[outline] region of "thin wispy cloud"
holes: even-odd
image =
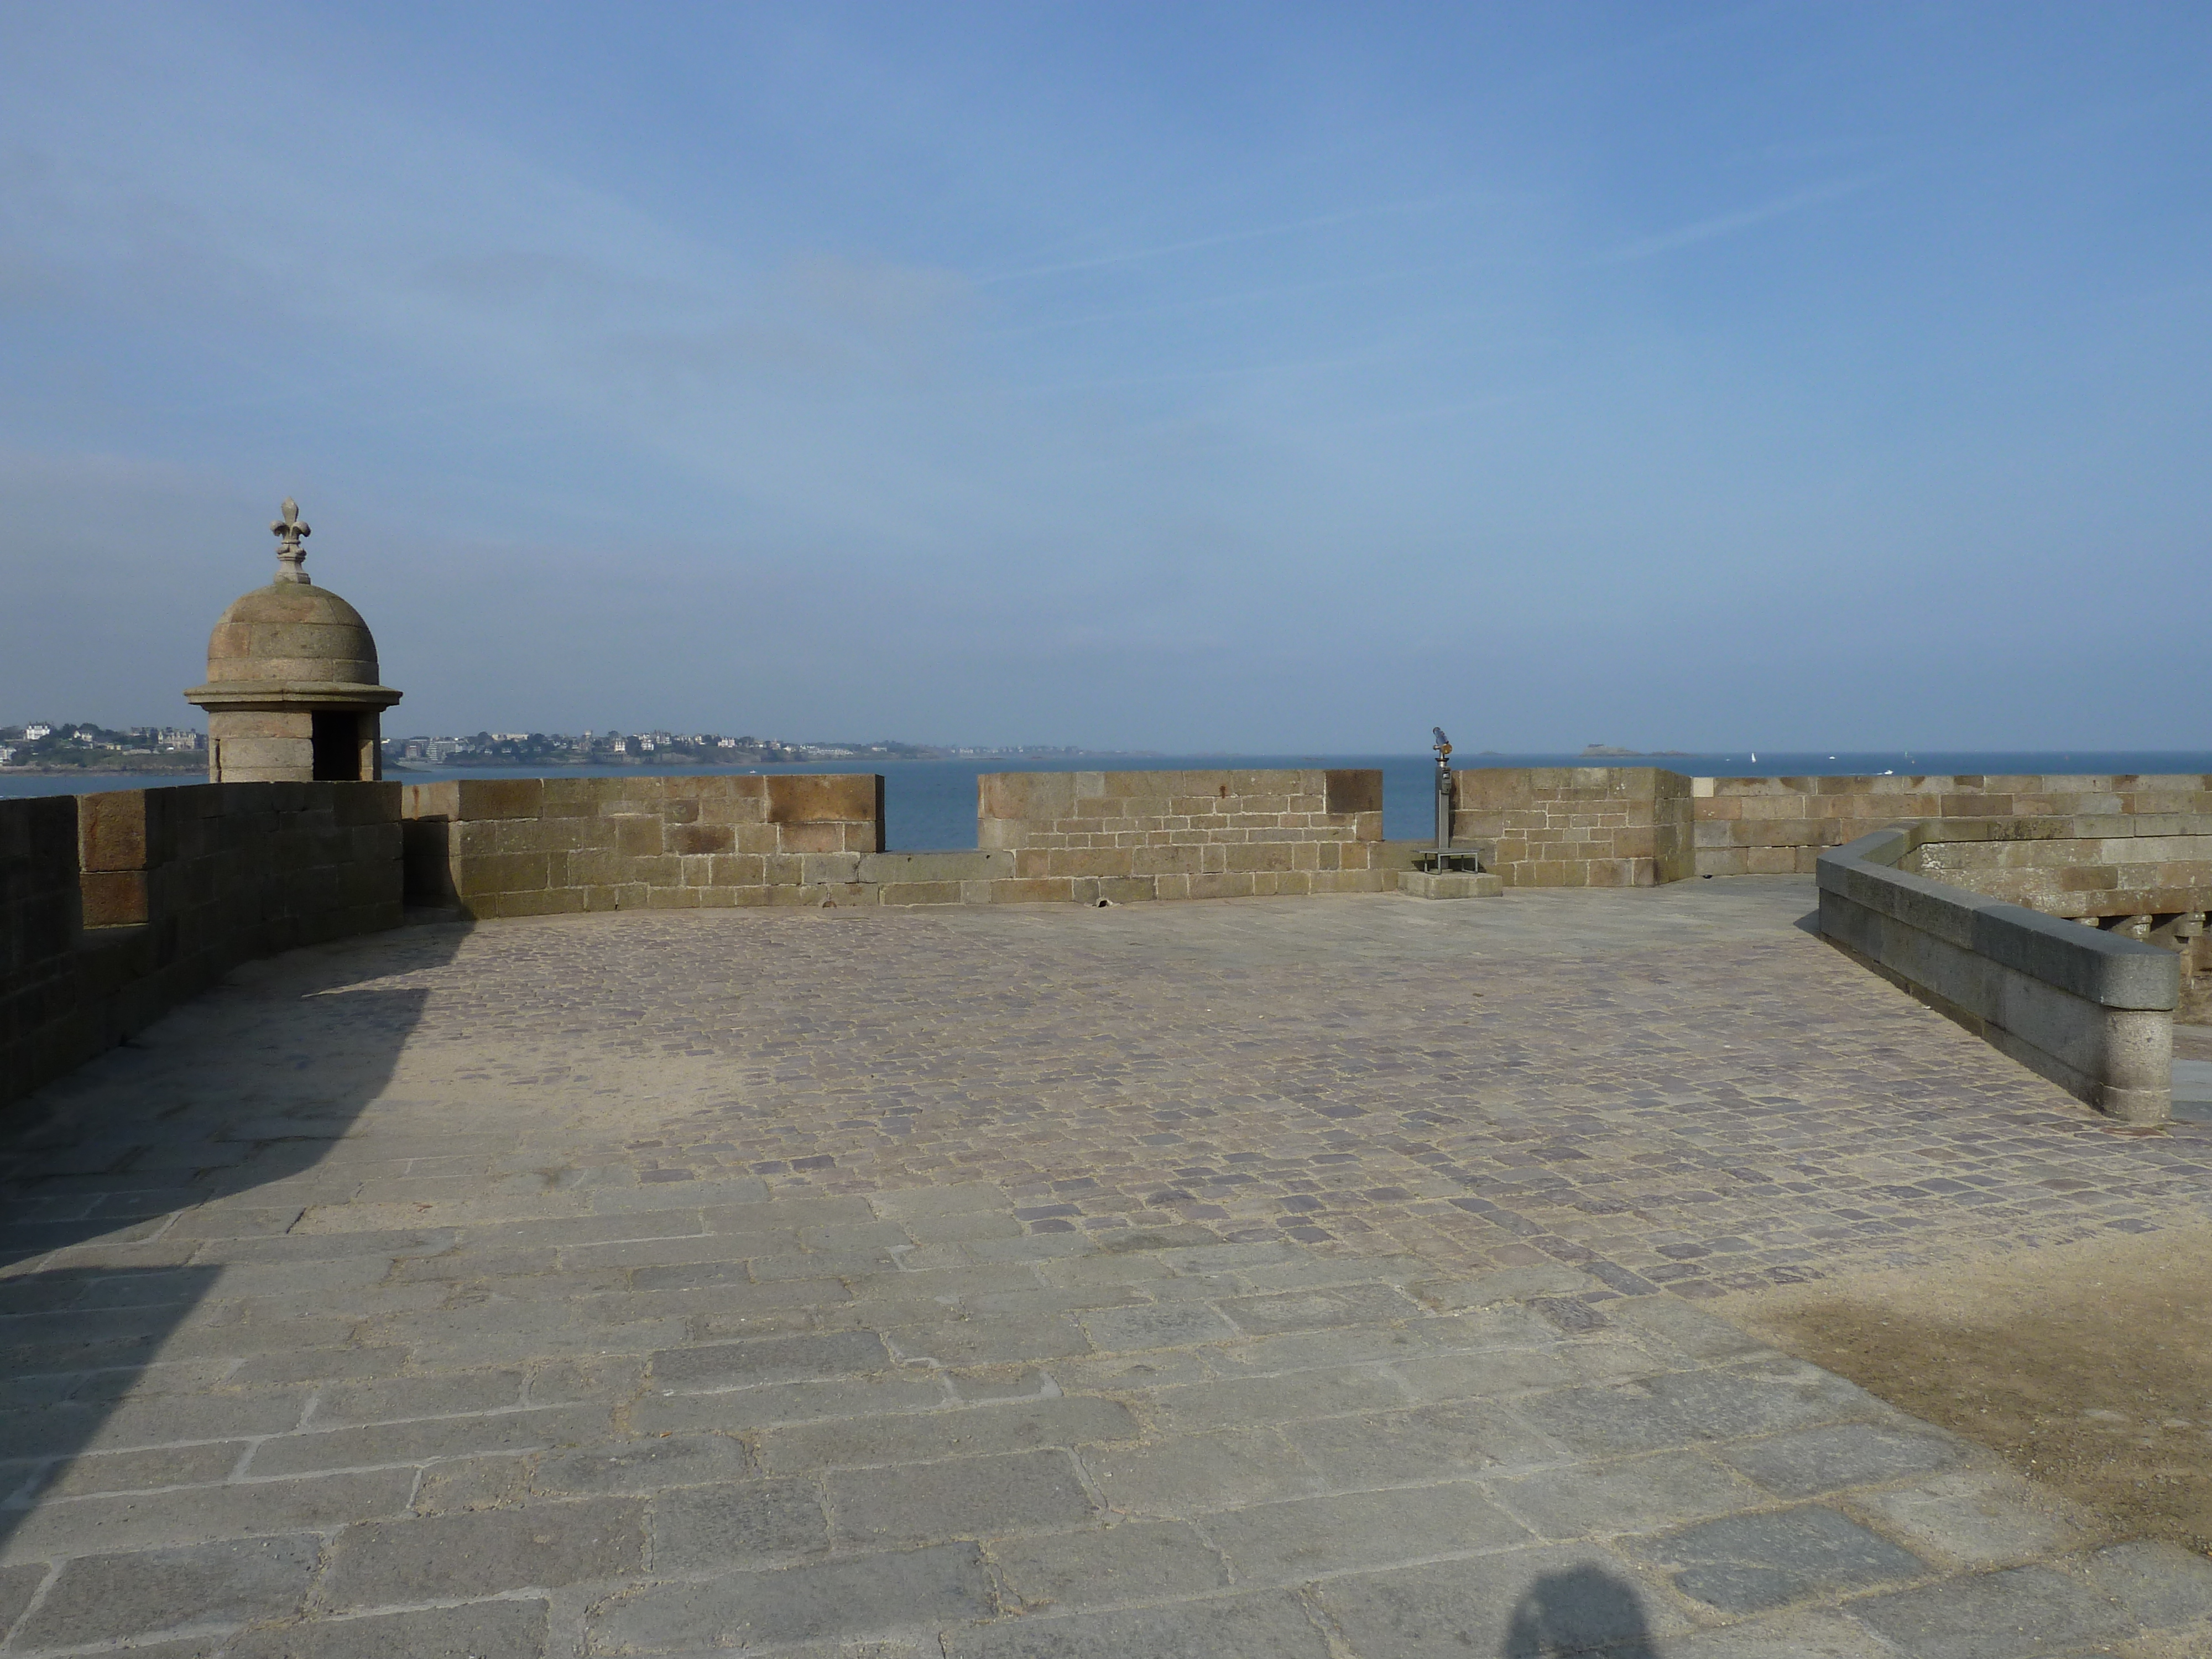
[[[1097,311],[981,331],[991,338],[1009,338],[1104,324],[1181,315],[1360,288],[1373,288],[1443,276],[1462,275],[1482,270],[1533,269],[1537,262],[1526,259],[1484,258],[1460,260],[1363,272],[1352,275],[1190,297],[1178,301]]]
[[[1434,211],[1485,198],[1486,191],[1464,191],[1434,197],[1379,204],[1268,225],[1085,258],[1037,265],[975,277],[977,286],[991,286],[1136,263],[1192,252],[1261,240],[1379,218]]]
[[[1596,267],[1632,262],[1728,237],[1738,232],[1863,191],[1880,181],[1880,174],[1865,174],[1838,180],[1777,198],[1749,208],[1694,222],[1674,230],[1628,242],[1597,256],[1589,263]]]

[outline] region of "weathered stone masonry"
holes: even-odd
[[[453,905],[478,918],[643,908],[686,908],[858,902],[861,859],[882,849],[882,780],[873,775],[781,775],[467,780],[404,786],[409,894],[418,903]]]
[[[2212,834],[2212,778],[2197,775],[1960,775],[1692,779],[1697,874],[1814,874],[1820,851],[1900,821],[1943,820],[1957,832],[1946,839],[1992,842],[2066,840],[2085,842]],[[2124,863],[2174,862],[2161,848],[2156,857],[2083,855],[2069,861],[2081,872]],[[2063,890],[2054,882],[2039,897],[2025,884],[2014,891],[1982,890],[2043,908]],[[2008,856],[1979,865],[2023,867],[2052,861],[2044,855]],[[2102,882],[2085,872],[2071,891],[2129,885],[2129,881]]]
[[[1692,875],[1691,779],[1658,768],[1467,769],[1454,775],[1454,842],[1485,849],[1485,863],[1508,887],[1651,886]]]
[[[1383,852],[1379,770],[1262,770],[995,773],[980,779],[979,845],[983,852],[1012,854],[1012,887],[1001,896],[1049,900],[1201,898],[1381,890],[1395,878]]]
[[[21,1096],[119,1041],[248,960],[337,938],[397,926],[403,915],[399,786],[391,783],[248,783],[203,785],[0,801],[0,1102]]]
[[[409,895],[416,902],[452,905],[477,918],[635,908],[837,904],[908,905],[1108,901],[1382,890],[1401,862],[1381,841],[1380,773],[1317,771],[992,774],[980,779],[980,848],[975,851],[885,853],[879,776],[817,775],[461,781],[407,787]]]

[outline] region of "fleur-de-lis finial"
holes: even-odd
[[[310,527],[301,520],[296,501],[288,496],[282,504],[280,520],[271,522],[270,530],[277,537],[279,568],[276,580],[304,583],[311,581],[302,568],[306,555],[302,543],[311,533]]]

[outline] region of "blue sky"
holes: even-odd
[[[173,719],[221,606],[273,568],[266,522],[289,492],[314,526],[308,568],[374,625],[401,731],[673,726],[785,735],[1282,750],[1415,750],[1439,720],[1467,747],[2203,747],[2212,476],[2212,10],[2188,5],[192,6],[20,5],[0,10],[0,718]]]

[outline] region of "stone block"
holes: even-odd
[[[720,1573],[786,1558],[821,1553],[829,1547],[830,1537],[823,1507],[813,1482],[796,1480],[763,1480],[685,1488],[662,1493],[652,1503],[649,1523],[653,1571],[662,1574]]]
[[[1728,1514],[1758,1505],[1762,1500],[1758,1490],[1695,1452],[1675,1452],[1635,1459],[1571,1465],[1495,1483],[1492,1489],[1505,1509],[1541,1535],[1561,1540],[1643,1532]]]
[[[15,1643],[24,1649],[73,1647],[147,1638],[171,1630],[288,1618],[299,1609],[317,1562],[320,1540],[310,1534],[221,1540],[173,1548],[79,1557],[65,1563],[43,1601],[16,1632]]]
[[[1364,769],[1352,770],[1328,770],[1325,775],[1325,811],[1333,816],[1376,814],[1377,836],[1366,838],[1379,838],[1379,816],[1382,810],[1381,770]]]
[[[71,1555],[95,1549],[103,1553],[187,1546],[207,1539],[327,1529],[369,1516],[404,1515],[414,1487],[413,1469],[385,1469],[246,1484],[185,1486],[168,1491],[119,1492],[43,1501],[8,1540],[12,1554]]]
[[[919,906],[958,904],[964,902],[964,884],[958,881],[941,882],[906,882],[884,884],[878,892],[878,903],[891,906]]]
[[[383,1606],[499,1594],[528,1587],[550,1587],[639,1572],[644,1566],[643,1504],[633,1499],[601,1498],[370,1522],[349,1528],[334,1542],[319,1594],[334,1607]]]
[[[549,1409],[495,1413],[331,1431],[276,1435],[259,1443],[247,1470],[254,1477],[398,1466],[459,1455],[527,1450],[605,1436],[608,1413],[603,1407],[563,1407]]]
[[[1931,1559],[1963,1570],[2009,1565],[2063,1553],[2089,1541],[2093,1530],[2023,1479],[2008,1472],[1963,1468],[1929,1476],[1908,1487],[1856,1495],[1852,1505]]]
[[[1826,1506],[1809,1505],[1773,1513],[1732,1516],[1700,1523],[1649,1541],[1641,1547],[1655,1560],[1673,1570],[1673,1582],[1683,1593],[1729,1614],[1747,1613],[1814,1595],[1830,1597],[1926,1576],[1929,1568],[1922,1559]]]
[[[502,1601],[248,1630],[222,1650],[227,1659],[542,1659],[549,1638],[547,1603],[538,1600]]]
[[[976,1455],[1135,1440],[1141,1431],[1124,1405],[1093,1396],[1023,1402],[772,1428],[761,1437],[760,1454],[770,1473],[793,1474],[831,1467],[913,1461],[939,1455],[950,1445]]]
[[[458,781],[458,817],[470,821],[539,817],[544,805],[544,780],[533,778]]]
[[[1521,1413],[1545,1433],[1585,1455],[1620,1455],[1691,1445],[1703,1440],[1734,1439],[1828,1422],[1869,1419],[1881,1410],[1863,1391],[1828,1375],[1792,1366],[1756,1364],[1668,1374],[1611,1387],[1576,1389],[1537,1396],[1521,1404]]]
[[[1352,1488],[1393,1486],[1455,1475],[1510,1474],[1559,1461],[1558,1447],[1490,1401],[1456,1399],[1418,1407],[1413,1409],[1288,1424],[1283,1433],[1302,1458],[1331,1486]],[[1559,1371],[1548,1364],[1540,1374],[1516,1378],[1516,1355],[1486,1356],[1485,1374],[1473,1386],[1499,1392],[1513,1391],[1516,1381],[1553,1383]],[[1417,1396],[1425,1392],[1416,1364],[1407,1374],[1410,1389]],[[1450,1384],[1455,1394],[1472,1391],[1464,1376]]]
[[[877,853],[862,856],[858,879],[887,884],[907,883],[928,884],[983,881],[1011,878],[1016,873],[1014,857],[1010,851]]]
[[[1532,1542],[1529,1531],[1495,1505],[1474,1482],[1444,1482],[1377,1492],[1334,1493],[1304,1499],[1247,1506],[1212,1514],[1204,1522],[1209,1535],[1242,1582],[1295,1582],[1313,1577],[1317,1570],[1387,1565]]]
[[[881,1336],[870,1330],[803,1335],[779,1336],[665,1351],[653,1356],[653,1379],[661,1388],[693,1390],[738,1387],[889,1370],[894,1362]]]
[[[88,872],[81,880],[82,925],[88,929],[141,925],[151,920],[147,874],[143,870],[118,870],[105,872]]]
[[[581,1494],[648,1494],[672,1487],[703,1486],[742,1480],[751,1473],[750,1457],[743,1442],[720,1435],[663,1435],[559,1452],[543,1459],[532,1478],[532,1489],[541,1493]]]
[[[1946,1437],[1869,1424],[1850,1424],[1796,1431],[1719,1450],[1718,1456],[1780,1498],[1801,1498],[1931,1473],[1959,1461],[1960,1447]]]
[[[1163,1425],[1188,1433],[1227,1428],[1250,1422],[1283,1423],[1356,1412],[1389,1411],[1411,1403],[1403,1385],[1392,1375],[1376,1367],[1364,1365],[1303,1370],[1277,1375],[1231,1379],[1158,1389],[1152,1400],[1154,1412]]]
[[[1092,1505],[1071,1457],[1065,1450],[1049,1449],[1003,1455],[937,1461],[889,1468],[829,1473],[823,1484],[837,1537],[862,1543],[924,1542],[951,1538],[982,1538],[1079,1526],[1092,1519]]]
[[[1323,1489],[1322,1480],[1275,1429],[1245,1427],[1218,1433],[1167,1436],[1139,1446],[1115,1446],[1086,1454],[1084,1462],[1112,1510],[1127,1514],[1179,1516],[1237,1505],[1315,1494]]]
[[[1355,1284],[1344,1285],[1223,1298],[1216,1305],[1248,1334],[1262,1335],[1280,1332],[1389,1322],[1421,1316],[1420,1305],[1388,1284]]]
[[[0,1567],[0,1637],[12,1628],[43,1583],[49,1570],[46,1563],[34,1563]]]
[[[542,819],[532,817],[488,821],[477,828],[490,830],[490,850],[498,853],[569,852],[587,845],[587,821],[574,819]]]
[[[149,796],[158,793],[142,789],[115,791],[85,795],[76,799],[81,867],[87,872],[143,871],[150,864],[163,862],[165,849],[157,845],[163,816],[157,806],[152,814],[153,842],[149,842]]]
[[[1006,1540],[994,1545],[993,1554],[1016,1600],[1028,1612],[1200,1595],[1227,1586],[1228,1572],[1218,1554],[1189,1526],[1178,1522],[1125,1522],[1109,1528]],[[1026,1620],[1019,1628],[1036,1631]]]
[[[2203,1555],[2172,1544],[2138,1540],[2099,1550],[2085,1564],[2094,1583],[2118,1600],[2134,1621],[2154,1632],[2212,1626],[2212,1563]]]
[[[1337,1651],[1291,1592],[1280,1590],[1156,1607],[1141,1607],[1070,1617],[1007,1620],[950,1633],[943,1650],[949,1659],[1326,1659]]]
[[[658,856],[665,851],[665,828],[659,817],[631,813],[616,817],[616,850],[623,858]]]
[[[1063,902],[1072,901],[1074,896],[1073,883],[1068,878],[1038,878],[994,880],[988,884],[988,902],[993,903]]]
[[[783,823],[778,830],[778,848],[786,854],[836,854],[846,851],[844,827],[842,823],[828,821],[799,821]]]
[[[1109,1352],[1184,1346],[1236,1339],[1239,1333],[1217,1313],[1203,1305],[1173,1303],[1127,1308],[1103,1309],[1085,1315],[1080,1322],[1095,1348]]]
[[[1407,870],[1397,872],[1397,890],[1410,896],[1425,899],[1470,898],[1501,896],[1504,883],[1492,872],[1444,872]]]
[[[2038,1565],[1946,1580],[1916,1589],[1855,1601],[1848,1607],[1851,1617],[1916,1659],[2016,1659],[2035,1653],[2073,1653],[2135,1634],[2135,1621],[2091,1586],[2045,1566]]]
[[[782,825],[845,821],[881,823],[882,776],[876,775],[825,775],[786,774],[767,777],[767,821]]]
[[[988,1617],[994,1610],[989,1578],[975,1546],[963,1542],[897,1553],[866,1555],[763,1571],[727,1573],[704,1583],[658,1584],[612,1598],[587,1616],[587,1630],[595,1651],[705,1651],[851,1639],[905,1632],[927,1635]]]
[[[491,895],[544,890],[550,884],[549,858],[544,854],[510,854],[467,857],[457,861],[456,883],[463,899],[472,900]]]

